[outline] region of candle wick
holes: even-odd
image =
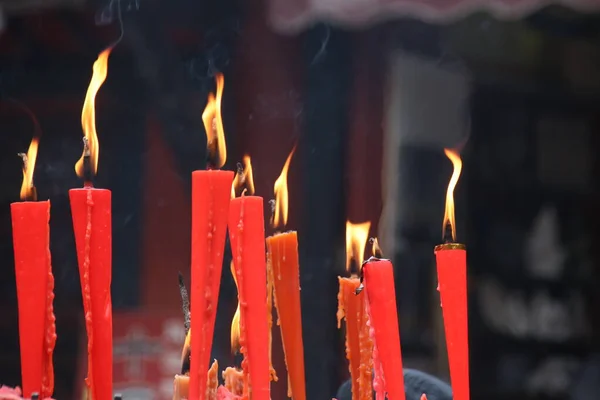
[[[93,187],[93,176],[91,164],[91,152],[89,144],[88,138],[84,136],[83,139],[84,153],[83,162],[83,166],[84,172],[83,170],[84,187]]]
[[[455,242],[455,239],[453,238],[452,231],[452,226],[449,222],[445,225],[443,235],[443,242],[446,244]]]
[[[31,177],[31,182],[29,186],[30,191],[27,191],[27,196],[22,200],[27,201],[36,201],[37,199],[37,190],[33,182],[33,177]],[[23,169],[24,180],[28,173],[28,157],[26,153],[18,153],[18,156],[22,159],[23,165],[22,169]]]
[[[276,205],[276,201],[275,199],[271,199],[268,203],[270,207],[271,211],[270,223],[272,227],[273,228],[277,228],[276,224],[275,223],[275,217]]]

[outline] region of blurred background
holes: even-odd
[[[296,0],[0,0],[0,284],[0,382],[13,386],[20,383],[17,309],[9,203],[20,200],[21,160],[16,154],[25,151],[38,124],[42,133],[35,177],[39,199],[51,199],[51,242],[58,338],[55,354],[56,399],[80,399],[85,367],[85,334],[78,272],[67,189],[82,186],[73,169],[81,153],[81,109],[96,55],[124,34],[109,60],[108,77],[96,100],[96,119],[101,151],[96,186],[113,190],[113,280],[115,389],[125,393],[126,399],[166,399],[171,397],[172,377],[178,372],[184,331],[176,273],[181,270],[189,283],[191,171],[204,168],[206,141],[201,117],[216,71],[225,73],[223,115],[229,153],[226,168],[233,169],[245,153],[252,156],[256,193],[270,200],[274,183],[293,145],[299,144],[290,168],[290,218],[287,226],[299,232],[307,392],[309,400],[329,400],[348,375],[341,331],[336,330],[337,276],[345,274],[345,222],[372,221],[370,236],[379,236],[384,254],[394,260],[404,364],[449,379],[432,246],[441,242],[444,195],[453,167],[443,154],[443,147],[461,148],[464,166],[456,194],[459,240],[468,246],[472,399],[598,399],[600,395],[599,294],[600,253],[594,245],[599,235],[600,23],[597,0],[573,0],[558,4],[532,0],[448,1],[354,0],[349,2]],[[229,349],[229,328],[237,299],[226,250],[213,353],[222,368],[236,362]],[[273,330],[275,369],[285,370],[277,329]],[[283,373],[273,387],[273,399],[283,399],[287,389]]]

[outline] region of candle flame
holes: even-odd
[[[231,198],[235,198],[236,194],[243,195],[241,194],[253,195],[255,191],[253,179],[253,174],[251,162],[251,159],[249,155],[244,155],[243,160],[243,164],[238,163],[238,169],[232,183],[231,194]]]
[[[202,115],[204,125],[207,138],[207,147],[209,164],[215,168],[220,168],[225,164],[227,155],[226,146],[221,107],[224,84],[224,77],[222,73],[217,73],[215,77],[216,85],[216,98],[213,92],[209,93],[207,103]]]
[[[89,155],[89,160],[91,172],[94,176],[97,172],[99,155],[99,144],[96,130],[95,113],[95,98],[100,88],[106,79],[108,67],[108,59],[112,49],[111,46],[100,53],[93,65],[93,72],[84,101],[81,117],[82,128],[86,142],[82,156],[77,162],[75,166],[76,173],[80,178],[84,178],[84,158]]]
[[[34,137],[31,142],[29,147],[27,153],[19,153],[19,155],[23,161],[23,180],[20,192],[20,200],[37,200],[37,192],[33,182],[33,178],[39,143],[39,138]]]
[[[287,177],[290,164],[296,148],[295,145],[287,158],[281,173],[275,182],[274,187],[275,201],[273,214],[271,220],[271,224],[274,228],[282,225],[284,228],[287,223],[288,217],[288,203],[289,205],[288,192]]]
[[[445,212],[443,222],[443,236],[445,236],[446,229],[449,225],[451,232],[452,241],[456,241],[456,227],[455,214],[454,191],[460,176],[462,168],[462,162],[459,154],[455,151],[448,149],[444,149],[446,156],[451,160],[454,169],[447,189],[445,207]]]
[[[372,252],[372,256],[376,258],[383,258],[383,253],[380,246],[379,247],[378,239],[379,238],[375,237],[370,240],[372,246],[371,250]]]
[[[238,292],[238,301],[237,308],[234,315],[232,319],[231,328],[231,352],[234,353],[239,349],[240,345],[240,321],[241,313],[240,309],[239,292],[239,287],[237,279],[237,275],[235,269],[233,261],[231,261],[230,266],[231,273],[234,279],[235,284]]]
[[[369,221],[354,224],[347,220],[346,227],[346,270],[350,272],[353,261],[358,269],[360,269],[364,260],[364,255],[369,233],[371,222]]]

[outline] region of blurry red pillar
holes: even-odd
[[[143,233],[142,241],[143,247],[141,274],[142,283],[141,287],[142,307],[148,310],[179,310],[181,306],[178,288],[177,272],[182,271],[189,288],[190,252],[190,201],[181,180],[173,179],[176,169],[174,156],[167,145],[163,142],[160,122],[151,114],[148,119],[147,134],[148,153],[146,157],[144,188]]]
[[[348,218],[353,222],[371,221],[371,235],[377,235],[379,220],[382,208],[383,127],[384,89],[382,83],[387,69],[382,56],[382,48],[378,36],[378,30],[374,29],[354,34],[353,75],[352,97],[350,102],[347,168],[347,191],[346,204]]]

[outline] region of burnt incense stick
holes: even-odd
[[[190,312],[190,305],[188,293],[185,284],[183,276],[180,271],[178,274],[179,282],[179,286],[180,294],[182,302],[182,309],[184,316],[184,325],[186,334],[189,332],[191,319]]]

